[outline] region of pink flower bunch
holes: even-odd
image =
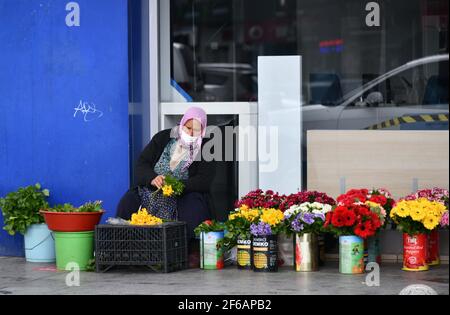
[[[408,196],[403,199],[408,200],[415,200],[421,198],[425,198],[431,201],[439,202],[447,206],[448,209],[448,206],[449,194],[448,190],[436,187],[432,189],[425,189],[419,190],[415,193]]]
[[[443,228],[448,228],[449,226],[449,211],[447,210],[442,216],[440,223],[440,226]]]

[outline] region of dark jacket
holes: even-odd
[[[154,186],[151,186],[151,181],[158,175],[154,172],[154,168],[164,150],[164,149],[171,139],[170,136],[171,130],[167,129],[159,132],[153,137],[148,145],[144,149],[137,161],[135,169],[135,183],[140,186],[145,185],[154,189]],[[184,180],[185,188],[184,193],[192,192],[209,193],[211,185],[215,175],[215,167],[213,162],[205,162],[202,156],[200,161],[193,161],[188,170],[189,176],[188,180]],[[202,142],[202,150],[204,143],[206,142]]]

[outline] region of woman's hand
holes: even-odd
[[[160,175],[156,177],[151,181],[151,185],[152,185],[159,189],[163,186],[165,177],[166,176]]]

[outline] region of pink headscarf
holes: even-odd
[[[207,121],[207,117],[206,112],[202,109],[198,107],[190,107],[185,113],[180,122],[179,127],[178,125],[177,139],[181,145],[185,147],[189,147],[190,153],[186,162],[183,168],[184,169],[188,168],[193,162],[199,152],[200,152],[203,138],[206,134]],[[181,133],[184,125],[191,119],[194,119],[200,122],[202,130],[200,135],[194,145],[187,144],[182,140]]]

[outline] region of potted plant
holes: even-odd
[[[251,257],[252,257],[250,225],[257,221],[261,213],[260,209],[250,208],[245,204],[243,204],[238,208],[236,208],[233,212],[229,214],[228,219],[225,223],[226,231],[223,241],[218,243],[226,249],[230,249],[236,246],[237,250],[236,254],[237,258],[237,269],[251,269],[252,267]]]
[[[396,224],[398,229],[403,232],[403,270],[408,271],[425,271],[429,269],[428,258],[427,254],[428,244],[427,234],[434,230],[440,223],[444,214],[447,209],[442,203],[435,201],[431,201],[426,198],[420,198],[413,200],[400,200],[392,210],[390,215]]]
[[[379,205],[371,202],[367,203],[360,202],[354,203],[348,201],[343,204],[338,204],[332,211],[327,213],[324,228],[339,237],[339,252],[340,258],[339,269],[341,273],[348,274],[364,273],[364,239],[375,235],[379,229],[383,226],[385,219],[385,214]]]
[[[260,211],[260,215],[258,220],[250,225],[250,231],[252,235],[253,270],[257,272],[274,272],[278,271],[278,236],[281,232],[285,232],[284,216],[282,210],[271,208],[262,208]]]
[[[294,267],[296,271],[317,271],[319,264],[319,252],[318,235],[322,230],[325,219],[325,215],[332,210],[332,206],[328,204],[324,204],[316,202],[305,202],[301,204],[292,206],[287,210],[284,213],[285,222],[288,234],[294,234],[293,240],[294,246]]]
[[[211,270],[223,269],[224,265],[224,256],[223,249],[219,246],[219,242],[224,238],[224,229],[225,227],[223,223],[212,220],[206,220],[193,230],[197,236],[200,236],[200,269]]]
[[[40,211],[48,225],[49,229],[56,232],[76,232],[93,231],[95,227],[100,221],[101,217],[105,211],[102,208],[102,201],[96,201],[94,202],[88,202],[77,208],[68,203],[50,208]]]
[[[77,208],[72,205],[67,203],[49,208],[40,211],[48,225],[49,229],[52,230],[55,238],[56,264],[58,270],[71,270],[73,262],[77,264],[79,270],[87,270],[89,267],[89,263],[94,257],[94,233],[95,227],[99,222],[104,212],[101,201],[88,202]]]
[[[279,207],[281,211],[285,211],[290,208],[298,206],[305,203],[314,203],[316,202],[321,204],[334,206],[336,203],[336,201],[325,193],[316,191],[299,191],[299,192],[285,196]],[[324,264],[325,260],[325,233],[318,233],[317,236],[319,256],[319,266]],[[290,248],[290,244],[296,239],[294,237],[291,241],[288,236],[285,241],[281,237],[281,242],[288,241],[289,243],[284,246],[281,244],[280,248]],[[286,257],[291,254],[295,258],[295,252],[290,253],[284,253]],[[283,254],[283,249],[279,253]]]
[[[24,235],[25,249],[25,256],[27,261],[32,262],[54,262],[55,258],[54,241],[48,228],[39,212],[40,210],[48,207],[47,199],[49,195],[48,189],[41,189],[41,185],[38,183],[33,186],[28,186],[9,193],[4,198],[0,198],[0,207],[2,211],[4,220],[4,225],[3,229],[11,235],[15,235],[17,232]]]
[[[415,193],[405,197],[405,200],[416,200],[420,198],[425,198],[430,201],[438,202],[444,205],[448,211],[449,207],[449,194],[448,190],[434,187],[436,188],[430,189],[425,189],[419,190]],[[428,246],[427,257],[427,262],[429,266],[440,265],[439,241],[439,235],[438,226],[430,232],[427,236],[428,240],[427,242]]]
[[[356,205],[364,203],[368,205],[372,205],[372,210],[377,211],[383,216],[383,223],[382,227],[385,228],[388,221],[390,211],[395,203],[395,201],[389,191],[383,188],[369,190],[367,189],[350,189],[347,193],[340,195],[337,199],[338,205],[342,205],[347,206],[352,205]],[[377,262],[375,263],[381,264],[380,237],[379,229],[376,234],[364,239],[364,263]]]

